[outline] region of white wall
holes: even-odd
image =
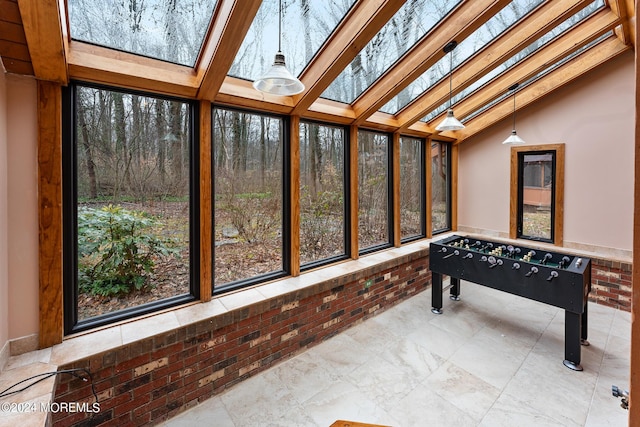
[[[634,57],[632,52],[627,52],[575,81],[549,94],[536,103],[518,111],[516,127],[519,135],[529,144],[565,143],[564,236],[565,246],[598,251],[624,258],[631,255],[632,243],[634,167],[634,83]],[[483,232],[498,236],[509,236],[510,148],[500,143],[511,133],[511,118],[504,120],[461,144],[459,153],[458,210],[459,230]]]

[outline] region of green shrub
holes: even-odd
[[[153,234],[153,228],[159,225],[158,221],[145,213],[125,209],[120,206],[109,205],[99,209],[84,207],[78,209],[78,282],[80,291],[103,296],[120,295],[151,287],[149,278],[155,264],[154,259],[174,252],[168,241],[160,239]]]

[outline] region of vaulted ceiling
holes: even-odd
[[[6,71],[66,85],[72,79],[204,100],[229,105],[424,136],[436,134],[435,126],[442,120],[452,88],[454,113],[467,126],[462,130],[439,135],[461,142],[511,114],[514,104],[509,87],[518,82],[517,108],[523,108],[601,64],[634,47],[634,0],[405,0],[332,0],[343,7],[344,13],[328,25],[331,13],[325,11],[310,15],[287,14],[289,28],[312,28],[303,19],[314,16],[325,33],[321,36],[284,37],[290,51],[305,50],[309,59],[293,64],[306,90],[292,97],[264,94],[254,89],[248,76],[236,77],[239,62],[257,53],[246,49],[249,38],[263,38],[255,44],[265,44],[275,54],[277,35],[270,28],[278,19],[278,12],[268,14],[267,6],[273,7],[274,0],[215,0],[195,3],[208,7],[202,27],[202,40],[192,62],[167,59],[90,39],[100,23],[99,18],[82,15],[80,5],[91,0],[0,0],[0,56]],[[328,0],[284,0],[285,6],[305,11],[328,4]],[[455,65],[449,81],[449,60],[442,48],[453,39],[458,42]],[[339,83],[344,86],[358,85],[346,99],[331,88]],[[180,5],[176,0],[145,0],[155,8]],[[400,40],[406,45],[389,54],[388,46]],[[248,64],[244,72],[255,74],[257,66]],[[95,1],[98,8],[106,8],[101,1]],[[259,27],[271,32],[267,38]],[[357,74],[369,66],[367,75]],[[119,0],[123,4],[137,1]]]

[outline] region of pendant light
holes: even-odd
[[[466,128],[454,115],[452,107],[452,60],[452,52],[457,46],[457,41],[451,41],[447,43],[443,49],[443,52],[450,55],[450,76],[449,74],[450,85],[449,108],[448,108],[446,117],[436,128],[437,131],[447,131],[460,130]]]
[[[281,52],[282,24],[282,0],[279,0],[279,25],[278,32],[279,38],[278,43],[278,52],[276,53],[274,62],[270,69],[262,76],[253,82],[253,87],[259,91],[271,94],[289,96],[301,93],[305,88],[302,82],[290,73],[285,64],[285,55]]]
[[[513,127],[511,135],[502,143],[504,144],[523,144],[526,142],[517,135],[515,127],[516,116],[515,91],[520,85],[517,83],[509,87],[509,91],[513,91]]]

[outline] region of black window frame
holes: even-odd
[[[438,143],[446,147],[446,183],[445,187],[446,203],[446,220],[447,224],[445,228],[435,229],[434,230],[432,221],[432,235],[435,235],[447,232],[452,230],[452,181],[451,176],[452,168],[451,143],[444,141],[433,139],[430,144]],[[433,220],[433,212],[429,212],[428,214]],[[431,200],[431,209],[433,209],[433,200]],[[429,160],[431,163],[431,156],[429,153]],[[431,149],[430,145],[429,149]]]
[[[393,247],[394,237],[394,212],[393,205],[394,201],[393,180],[393,164],[394,160],[393,151],[393,139],[391,133],[373,129],[365,128],[358,128],[358,139],[360,131],[370,132],[386,136],[387,140],[386,148],[387,160],[387,210],[388,214],[387,221],[387,227],[388,241],[386,242],[364,248],[360,248],[358,236],[358,255],[364,255]],[[360,155],[359,146],[358,148],[358,158]],[[359,217],[357,226],[359,231]],[[358,188],[358,195],[360,192],[360,188]],[[352,183],[359,186],[359,183]],[[359,168],[359,164],[354,166]]]
[[[300,125],[306,124],[312,124],[343,129],[343,144],[343,197],[344,201],[343,206],[343,244],[344,252],[343,254],[301,264],[300,271],[303,272],[331,264],[351,258],[351,214],[350,216],[351,206],[350,189],[351,185],[350,178],[351,165],[350,156],[350,138],[349,127],[341,125],[325,122],[307,119],[300,119]]]
[[[199,103],[195,101],[153,93],[79,81],[71,81],[68,86],[62,88],[62,158],[63,262],[63,313],[64,335],[85,331],[117,322],[185,304],[200,299],[200,230],[199,151],[200,130],[199,121]],[[136,95],[188,104],[189,112],[190,147],[189,172],[189,293],[146,303],[78,321],[78,310],[77,227],[77,119],[76,96],[78,86],[120,93],[128,95]]]
[[[211,147],[215,147],[214,132],[215,109],[221,109],[246,114],[274,117],[282,121],[282,210],[282,269],[222,284],[216,286],[215,279],[215,254],[216,250],[214,233],[215,229],[215,203],[212,203],[211,228],[212,232],[211,248],[212,254],[212,267],[211,288],[212,296],[215,296],[269,281],[289,276],[292,270],[291,265],[291,186],[290,182],[291,170],[290,165],[291,161],[290,150],[291,145],[290,126],[291,121],[290,116],[257,110],[234,107],[218,104],[211,104]],[[215,182],[216,178],[215,161],[215,150],[212,149],[211,162],[211,200],[215,202]]]
[[[425,156],[427,140],[423,138],[405,135],[400,135],[400,143],[402,138],[408,138],[420,141],[419,148],[420,188],[420,207],[421,211],[420,220],[420,224],[421,232],[418,234],[406,237],[401,239],[401,244],[409,243],[418,240],[422,239],[427,237],[427,224],[426,217],[427,213],[426,186],[426,167]],[[401,183],[402,179],[401,175],[402,165],[400,162],[400,195],[401,197],[402,190]],[[396,220],[401,221],[402,217],[402,215]],[[400,231],[403,225],[400,222]],[[401,155],[399,161],[402,161]]]
[[[516,238],[549,243],[554,243],[556,235],[555,232],[556,204],[557,174],[557,150],[553,149],[543,150],[519,151],[517,154],[517,215]],[[551,186],[550,227],[550,238],[547,238],[523,234],[524,224],[524,160],[526,155],[551,155],[551,175],[552,179]]]

